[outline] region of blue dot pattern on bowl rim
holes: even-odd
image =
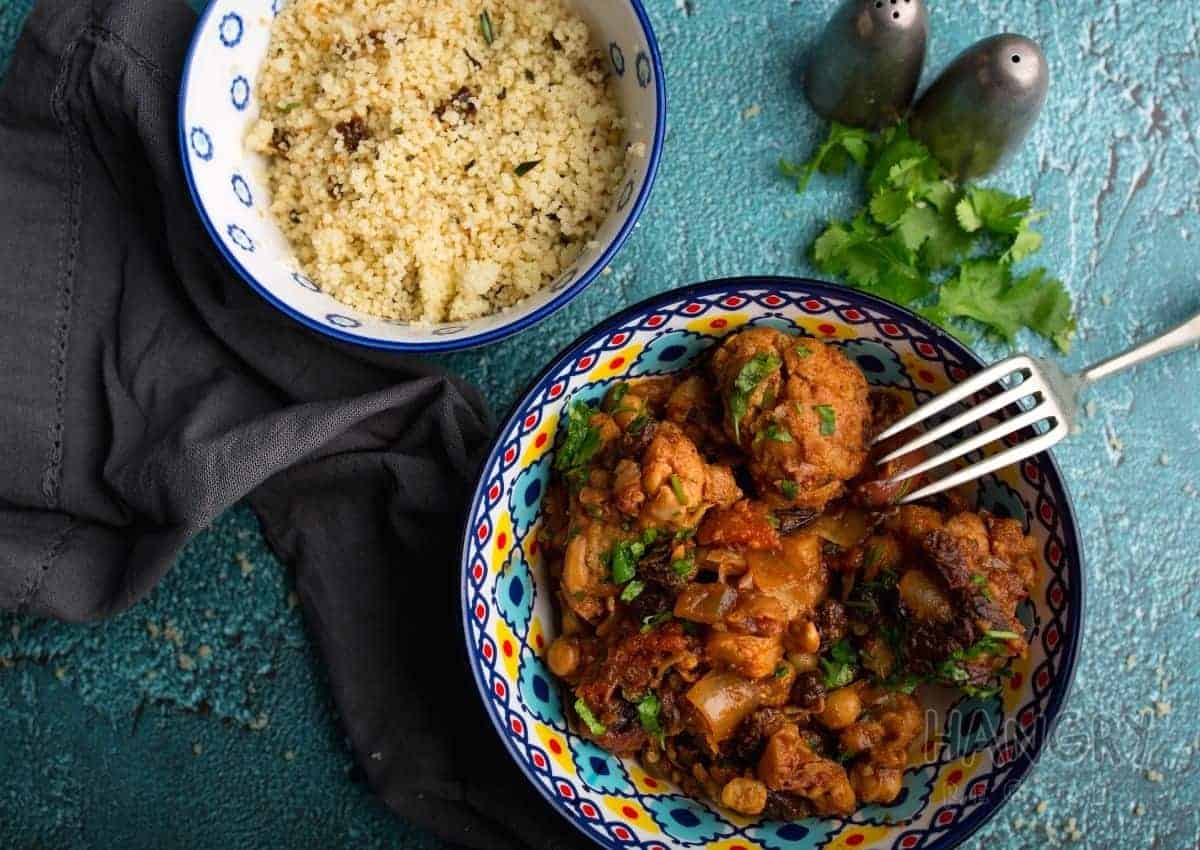
[[[981,825],[1016,788],[1045,744],[1069,687],[1077,652],[1083,604],[1081,552],[1066,491],[1053,459],[1045,454],[990,477],[977,487],[977,504],[1023,521],[1040,546],[1040,570],[1033,597],[1021,612],[1031,631],[1031,657],[1017,666],[1003,693],[986,701],[962,697],[943,706],[944,723],[926,747],[925,761],[908,767],[901,796],[890,806],[867,806],[848,819],[813,819],[793,824],[736,818],[707,802],[686,798],[665,782],[648,776],[634,761],[600,757],[566,727],[562,695],[547,692],[549,672],[536,660],[549,644],[556,621],[548,575],[537,544],[538,518],[531,505],[544,491],[560,413],[570,398],[596,399],[623,378],[676,370],[700,355],[731,330],[745,326],[773,326],[836,344],[859,364],[873,386],[887,386],[919,403],[980,368],[980,362],[958,343],[905,310],[861,294],[812,282],[765,278],[715,282],[659,296],[602,324],[560,356],[525,394],[497,437],[473,501],[464,542],[461,587],[464,625],[472,670],[490,715],[514,760],[556,809],[601,846],[650,850],[704,845],[731,850],[821,848],[835,840],[849,847],[951,848]]]
[[[255,89],[259,67],[267,50],[271,21],[283,7],[284,0],[212,0],[197,26],[186,62],[180,96],[179,130],[184,168],[191,194],[209,233],[233,268],[269,302],[301,323],[340,340],[392,350],[440,351],[478,345],[504,338],[548,316],[578,295],[611,261],[630,233],[648,198],[657,169],[665,135],[665,90],[658,48],[641,0],[569,0],[591,22],[600,52],[607,56],[630,129],[628,142],[646,144],[646,158],[633,160],[627,178],[618,189],[611,213],[577,263],[541,291],[493,316],[464,322],[435,325],[381,319],[340,304],[323,292],[319,281],[296,277],[300,265],[268,210],[269,195],[262,158],[245,150],[244,139],[257,117]],[[633,57],[634,74],[627,74],[626,57]]]

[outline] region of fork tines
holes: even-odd
[[[997,363],[931,400],[884,431],[874,440],[877,444],[893,437],[968,399],[972,396],[1015,375],[1020,375],[1021,381],[925,432],[878,460],[882,464],[900,458],[944,438],[1010,406],[1032,398],[1032,406],[988,429],[963,441],[893,477],[892,482],[899,483],[926,473],[1031,426],[1048,421],[1048,427],[1034,437],[953,473],[906,496],[900,503],[914,502],[973,480],[1048,449],[1066,436],[1069,428],[1048,383],[1031,357],[1017,356]]]

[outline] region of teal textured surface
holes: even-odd
[[[141,605],[107,623],[79,627],[0,616],[0,847],[304,847],[435,848],[438,842],[391,817],[358,783],[286,573],[265,548],[252,514],[237,507],[192,543],[160,587]],[[1095,389],[1080,432],[1057,453],[1077,502],[1088,557],[1089,601],[1086,637],[1075,689],[1052,749],[1004,811],[966,846],[1013,849],[1059,843],[1084,847],[1195,848],[1200,840],[1200,573],[1194,538],[1200,512],[1200,354],[1188,351]],[[1076,296],[1081,330],[1067,365],[1080,366],[1157,332],[1200,308],[1200,9],[1185,0],[1091,4],[1023,0],[931,1],[932,42],[926,80],[975,39],[1009,29],[1041,39],[1054,74],[1047,107],[1027,146],[996,184],[1035,194],[1038,207],[1050,208],[1042,260],[1064,278]],[[832,3],[813,0],[647,0],[666,64],[669,107],[667,147],[657,187],[635,234],[607,273],[563,313],[505,343],[442,359],[482,386],[500,413],[551,354],[606,314],[653,293],[692,281],[737,274],[812,274],[802,252],[823,220],[859,205],[854,181],[819,178],[802,198],[774,172],[779,155],[803,156],[824,129],[800,96],[797,67]],[[28,0],[0,1],[0,74],[29,6]],[[1036,353],[1047,353],[1038,340],[1022,338]]]

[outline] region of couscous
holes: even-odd
[[[550,283],[584,251],[605,217],[625,172],[624,126],[605,59],[592,45],[588,25],[557,0],[388,0],[354,0],[346,5],[322,0],[295,0],[278,13],[258,85],[260,116],[246,138],[249,149],[267,155],[272,210],[304,269],[330,295],[352,307],[380,317],[426,323],[482,317],[519,301]]]

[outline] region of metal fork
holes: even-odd
[[[1054,362],[1023,355],[1003,360],[936,397],[895,423],[876,438],[874,445],[891,438],[997,384],[999,392],[925,432],[877,461],[881,465],[926,447],[1014,404],[1021,412],[888,479],[892,483],[900,483],[950,463],[956,459],[1032,426],[1037,435],[944,477],[900,499],[901,504],[920,500],[973,480],[1047,450],[1069,436],[1078,411],[1079,396],[1086,387],[1102,379],[1175,350],[1200,343],[1200,314],[1169,332],[1072,376],[1066,373]]]

